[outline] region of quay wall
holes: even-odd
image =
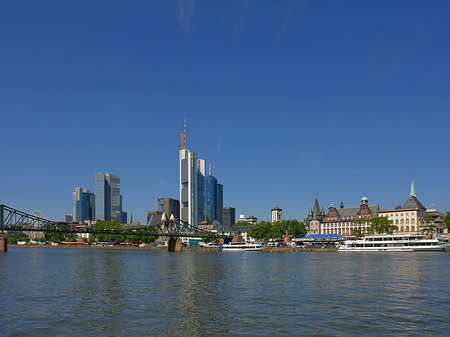
[[[147,251],[168,251],[168,246],[148,247],[122,246],[102,246],[80,245],[36,245],[30,244],[26,245],[8,244],[8,247],[27,248],[38,248],[61,249],[91,249],[114,250],[124,250]],[[337,248],[320,248],[312,247],[305,248],[297,247],[268,247],[264,249],[264,252],[333,252],[337,251]],[[215,247],[183,247],[183,251],[206,251],[217,252],[219,248]]]

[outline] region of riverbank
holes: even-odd
[[[35,245],[31,244],[25,245],[12,244],[8,244],[8,248],[14,247],[15,248],[38,248],[61,249],[89,249],[112,250],[123,250],[146,251],[167,251],[169,247],[165,246],[159,246],[155,247],[147,246],[142,247],[130,246],[102,246],[80,245]],[[329,252],[333,252],[337,251],[337,248],[330,248],[310,247],[306,248],[296,247],[268,247],[264,249],[264,252]],[[184,251],[206,251],[217,252],[219,247],[183,247]]]
[[[25,245],[12,244],[8,244],[8,248],[14,247],[17,248],[38,248],[61,249],[84,249],[117,250],[123,250],[146,251],[167,251],[169,247],[165,246],[159,246],[155,247],[147,246],[142,247],[132,246],[105,246],[83,245],[35,245],[31,244]],[[218,248],[214,247],[183,247],[183,250],[212,251],[218,251]]]

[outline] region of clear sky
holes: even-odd
[[[179,198],[179,134],[183,132],[183,119],[187,118],[187,147],[211,163],[213,173],[224,186],[224,206],[235,206],[237,214],[253,215],[267,221],[273,206],[282,207],[284,218],[303,220],[317,195],[324,209],[343,200],[346,207],[358,207],[363,195],[383,209],[391,209],[407,200],[413,177],[419,201],[431,208],[433,201],[442,212],[450,210],[450,165],[448,133],[450,118],[450,1],[442,1],[162,1],[0,1],[0,203],[28,212],[40,209],[48,219],[63,220],[65,213],[72,213],[72,193],[77,185],[94,191],[95,172],[112,173],[120,177],[124,209],[135,219],[145,222],[146,211],[155,209],[155,197]]]

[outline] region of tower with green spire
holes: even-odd
[[[410,194],[410,197],[416,197],[415,187],[414,184],[414,180],[412,179]]]

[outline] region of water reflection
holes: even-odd
[[[446,328],[447,312],[450,308],[450,274],[445,272],[450,262],[450,253],[365,254],[315,253],[282,254],[270,253],[227,253],[185,252],[178,254],[163,252],[113,251],[66,249],[12,249],[6,254],[0,255],[0,299],[5,305],[0,314],[0,319],[5,335],[76,334],[113,336],[126,334],[133,335],[235,335],[240,336],[281,334],[294,336],[299,335],[404,335],[441,334]]]

